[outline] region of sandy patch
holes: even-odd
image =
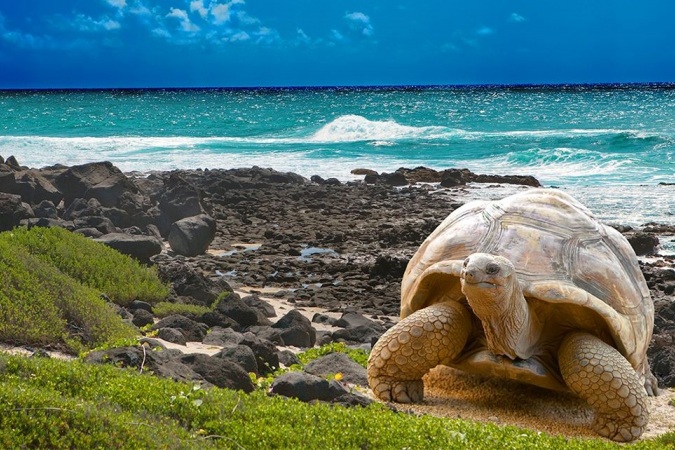
[[[507,380],[480,377],[468,375],[447,367],[438,367],[430,372],[425,378],[425,399],[421,404],[411,405],[396,404],[397,408],[406,411],[443,417],[468,419],[483,422],[490,422],[502,425],[512,425],[556,435],[571,437],[598,437],[590,428],[594,417],[592,409],[587,406],[584,401],[570,394],[555,392]],[[649,398],[651,415],[648,427],[641,439],[650,438],[675,430],[675,408],[668,403],[675,398],[674,390],[664,390],[661,396]]]

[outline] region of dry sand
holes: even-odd
[[[480,377],[468,375],[447,367],[437,367],[425,377],[425,399],[422,404],[410,405],[395,405],[400,410],[442,417],[460,418],[506,425],[513,425],[546,433],[571,437],[598,437],[590,428],[593,418],[593,411],[580,399],[570,394],[555,392],[507,380]],[[651,438],[675,430],[675,407],[669,404],[675,397],[674,390],[663,390],[661,395],[649,398],[651,415],[648,427],[641,439]]]

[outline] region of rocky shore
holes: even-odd
[[[61,165],[37,169],[23,167],[12,157],[0,160],[0,232],[19,225],[64,227],[98,240],[147,263],[157,265],[160,276],[172,284],[171,302],[211,307],[222,292],[231,292],[210,314],[173,316],[157,321],[149,304],[135,304],[119,313],[140,327],[150,324],[163,341],[146,339],[151,347],[168,342],[187,348],[190,341],[223,348],[212,355],[198,355],[183,351],[147,352],[137,347],[92,354],[90,358],[139,367],[143,364],[158,373],[178,379],[197,379],[211,384],[252,390],[248,372],[264,375],[280,365],[294,363],[292,352],[282,351],[286,347],[305,348],[334,341],[367,348],[395,321],[399,311],[400,280],[407,263],[422,241],[449,213],[464,203],[470,191],[491,189],[495,184],[508,184],[515,190],[540,186],[533,177],[481,175],[462,170],[401,169],[388,175],[368,169],[355,170],[364,180],[346,183],[317,176],[309,178],[262,168],[222,170],[186,170],[145,174],[124,173],[106,161],[70,167]],[[650,223],[637,230],[615,224],[637,251],[656,307],[655,333],[649,352],[651,368],[663,388],[675,386],[675,265],[671,257],[658,257],[659,236],[675,234],[675,227]],[[335,399],[352,405],[363,400],[341,396],[346,394],[328,382],[316,399]],[[294,392],[287,384],[326,382],[306,375],[295,375],[277,383],[277,391]],[[266,296],[289,307],[282,317],[262,297]],[[349,380],[364,386],[363,374],[355,367]],[[347,372],[344,361],[333,362],[342,372]],[[317,368],[316,373],[330,373],[330,368]],[[321,313],[307,314],[320,307]]]

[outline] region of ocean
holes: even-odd
[[[307,177],[316,174],[345,181],[357,178],[349,172],[358,167],[390,172],[400,167],[467,168],[476,173],[533,175],[545,185],[560,187],[583,201],[605,222],[637,226],[652,222],[675,225],[675,184],[675,140],[675,85],[586,85],[578,86],[505,86],[251,89],[0,91],[0,156],[14,155],[23,166],[42,167],[59,163],[71,165],[108,159],[124,171],[147,171],[183,168],[228,168],[258,166],[296,172]],[[502,190],[485,190],[476,195],[502,196]]]

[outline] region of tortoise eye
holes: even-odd
[[[500,269],[499,265],[492,263],[491,263],[487,265],[485,269],[485,272],[490,275],[493,275],[498,273]]]

